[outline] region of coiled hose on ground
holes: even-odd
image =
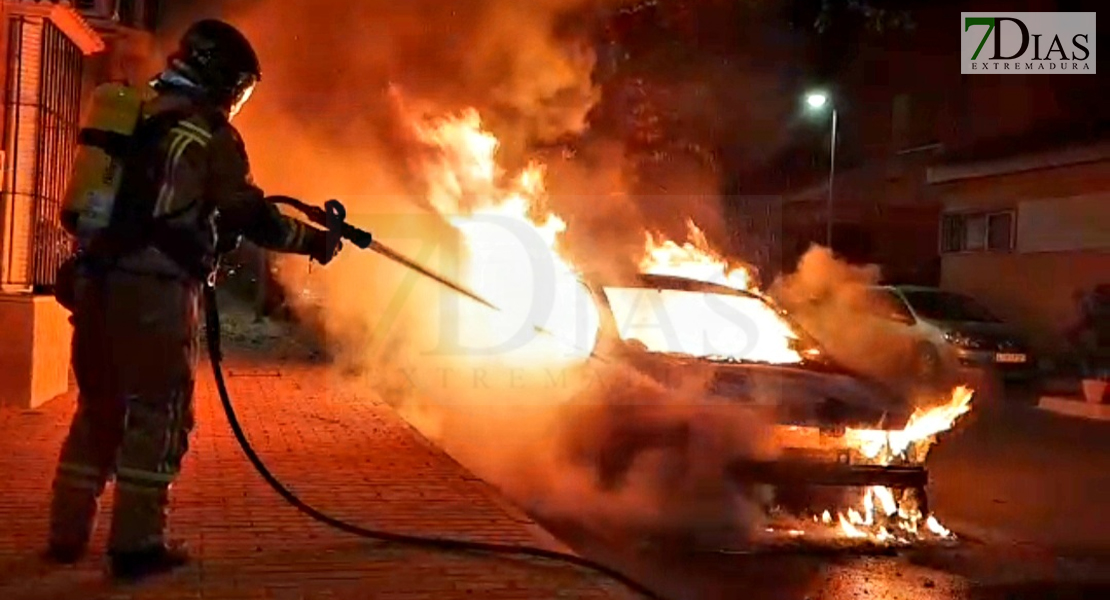
[[[269,470],[250,444],[238,420],[226,386],[222,368],[222,352],[220,340],[220,321],[214,285],[205,285],[204,290],[207,344],[213,374],[223,408],[235,437],[250,463],[271,488],[289,504],[312,519],[333,528],[359,537],[441,551],[487,553],[533,557],[567,563],[599,573],[620,583],[637,593],[652,600],[666,600],[661,595],[617,570],[581,556],[530,546],[490,543],[450,538],[417,536],[362,527],[330,516],[306,503],[287,488]]]

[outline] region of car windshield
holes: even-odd
[[[913,324],[915,319],[904,301],[895,293],[889,290],[879,288],[870,290],[866,297],[866,303],[865,310],[882,318],[898,322]]]
[[[799,351],[801,336],[779,311],[758,295],[694,288],[676,289],[645,286],[602,287],[620,338],[627,342],[637,342],[649,352],[675,354],[718,360],[783,364],[804,362]]]
[[[902,291],[909,304],[918,315],[928,320],[996,323],[1000,320],[992,314],[983,306],[970,297],[949,292],[937,291],[918,291]]]

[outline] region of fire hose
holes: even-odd
[[[616,569],[578,555],[532,546],[484,542],[454,538],[422,536],[367,528],[333,517],[306,503],[284,485],[268,468],[252,447],[237,417],[227,388],[222,366],[221,327],[214,282],[210,280],[204,287],[207,347],[213,374],[222,405],[235,438],[251,464],[268,485],[287,503],[310,518],[327,526],[359,537],[441,551],[481,553],[530,557],[562,562],[596,572],[617,581],[642,596],[655,600],[665,600],[661,595]],[[374,240],[371,234],[346,223],[344,206],[336,200],[327,201],[324,209],[284,197],[274,197],[272,201],[293,206],[302,211],[309,220],[321,225],[338,236],[333,243],[346,239],[358,247],[372,250],[422,274],[494,310],[499,308],[471,291],[425,268]]]
[[[504,312],[502,308],[470,289],[448,278],[425,267],[374,239],[371,233],[350,224],[346,221],[346,210],[338,200],[328,200],[322,208],[287,196],[270,196],[269,200],[275,203],[290,206],[305,215],[309,220],[322,226],[335,235],[331,242],[336,245],[345,239],[361,249],[370,250],[384,257],[496,312]],[[555,332],[538,324],[532,324],[531,328],[537,333],[577,348],[577,344],[567,340]],[[603,362],[610,362],[606,357],[592,349],[587,357]]]

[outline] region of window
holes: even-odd
[[[143,6],[143,16],[145,28],[150,31],[154,31],[157,29],[161,15],[161,4],[160,0],[147,0]]]
[[[959,252],[963,247],[964,236],[965,234],[964,221],[955,215],[945,215],[942,220],[941,235],[941,252]]]
[[[963,244],[963,250],[973,251],[976,250],[983,250],[986,246],[987,231],[988,231],[987,225],[988,221],[986,215],[970,215],[965,217]]]
[[[863,299],[866,304],[863,308],[866,313],[887,320],[911,325],[915,323],[915,318],[900,296],[893,292],[885,289],[877,288],[868,291]]]
[[[988,310],[972,298],[961,294],[939,291],[904,291],[903,295],[916,312],[924,319],[940,321],[957,321],[987,323],[997,323],[1001,321]]]
[[[1014,219],[1012,212],[1004,212],[990,215],[987,218],[987,249],[994,251],[1008,251],[1013,248],[1012,238]]]
[[[941,227],[941,252],[948,253],[989,251],[996,252],[1010,252],[1014,246],[1013,234],[1014,220],[1014,211],[948,214],[943,216]]]
[[[128,26],[133,26],[137,25],[137,8],[135,0],[117,0],[116,8],[118,17],[121,23]]]

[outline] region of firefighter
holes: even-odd
[[[171,570],[189,561],[186,547],[165,537],[169,488],[178,474],[194,422],[193,405],[202,287],[215,269],[219,254],[243,237],[268,250],[305,255],[324,265],[339,252],[339,244],[324,231],[281,214],[252,181],[243,143],[231,122],[261,77],[259,61],[248,40],[230,24],[208,19],[191,26],[161,73],[153,79],[135,135],[136,151],[128,154],[114,216],[125,215],[102,230],[79,237],[79,257],[68,296],[73,312],[73,366],[79,390],[77,408],[54,477],[47,558],[62,564],[76,563],[87,549],[101,494],[108,480],[114,478],[114,504],[108,543],[109,566],[114,576],[131,579]]]

